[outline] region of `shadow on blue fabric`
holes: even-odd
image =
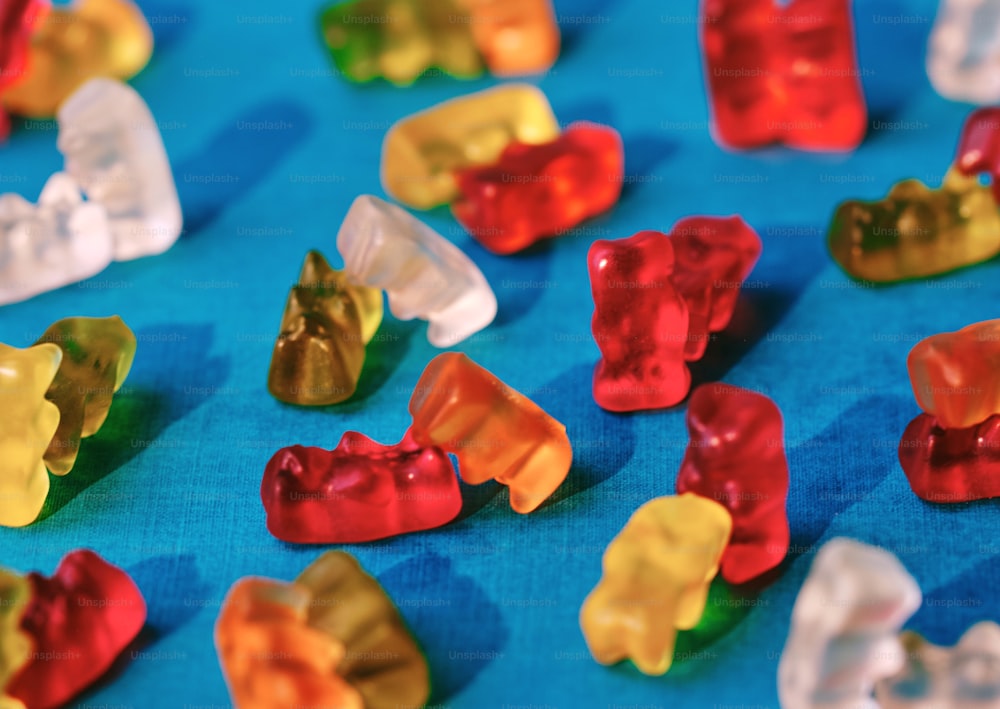
[[[460,692],[497,656],[501,656],[509,635],[499,608],[488,595],[471,577],[458,575],[452,568],[451,560],[436,553],[425,553],[393,566],[377,578],[396,604],[424,651],[430,668],[432,691],[429,704],[438,704]],[[412,598],[415,589],[419,589],[419,598]]]
[[[226,122],[226,126],[204,148],[175,167],[174,172],[185,219],[185,229],[187,233],[195,232],[211,224],[230,203],[245,194],[269,174],[294,147],[312,134],[314,122],[311,115],[298,103],[288,100],[273,100],[256,105]],[[251,130],[244,127],[269,123],[286,124],[294,128],[287,130]]]

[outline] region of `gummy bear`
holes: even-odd
[[[352,0],[331,6],[322,13],[320,20],[323,37],[338,70],[351,81],[368,82],[380,76],[397,85],[409,85],[426,71],[435,68],[457,77],[472,78],[481,75],[483,68],[466,15],[454,0]]]
[[[473,237],[494,253],[509,254],[526,248],[542,238],[558,236],[587,219],[611,208],[618,200],[623,183],[624,155],[620,136],[612,128],[584,123],[574,123],[552,142],[535,145],[517,142],[509,143],[495,164],[458,170],[454,176],[462,195],[451,205],[454,215]]]
[[[325,405],[341,402],[351,397],[355,392],[365,357],[365,348],[381,323],[383,312],[382,295],[379,290],[350,284],[343,272],[333,270],[318,251],[310,251],[306,256],[297,284],[291,289],[282,319],[280,332],[273,351],[267,386],[272,395],[284,402],[305,405]]]
[[[148,107],[136,91],[124,83],[111,79],[99,78],[88,81],[63,103],[58,112],[59,133],[57,144],[65,159],[65,170],[80,184],[88,199],[103,206],[107,212],[114,239],[114,259],[121,261],[162,253],[171,247],[182,231],[182,214],[173,176],[158,126]]]
[[[406,205],[419,209],[427,209],[452,202],[460,194],[453,171],[468,167],[494,164],[509,143],[543,144],[556,140],[561,130],[545,95],[534,86],[514,83],[500,86],[447,101],[398,121],[387,132],[383,142],[381,160],[381,182],[387,194]]]
[[[898,455],[901,466],[914,493],[924,500],[937,503],[953,503],[1000,497],[1000,416],[991,416],[982,422],[967,428],[943,429],[932,415],[920,414],[907,426],[899,444]]]
[[[0,5],[0,98],[6,87],[22,79],[26,72],[27,57],[31,34],[40,17],[47,9],[47,5],[39,0],[4,0]],[[0,99],[0,142],[8,136],[10,128],[10,122]]]
[[[522,514],[531,512],[553,493],[567,476],[572,462],[572,450],[564,426],[523,395],[508,387],[491,373],[461,353],[449,352],[436,356],[425,368],[411,396],[409,410],[413,418],[411,433],[413,442],[422,446],[436,446],[456,456],[461,478],[471,484],[479,484],[491,479],[510,487],[510,507]]]
[[[140,9],[127,0],[79,0],[71,6],[54,6],[43,15],[31,38],[27,69],[22,78],[0,94],[0,100],[10,112],[25,116],[44,117],[53,115],[62,103],[85,82],[95,77],[130,78],[142,70],[152,56],[153,42],[152,32]]]
[[[675,260],[673,283],[688,306],[689,322],[684,356],[689,362],[702,358],[711,334],[727,328],[734,311],[740,290],[760,256],[763,244],[755,231],[738,216],[724,217],[699,217],[682,218],[674,226],[669,234]]]
[[[498,76],[512,76],[545,72],[552,67],[558,57],[560,46],[560,35],[550,0],[458,0],[471,14],[470,20],[474,40],[491,73]]]
[[[843,538],[834,538],[820,548],[794,605],[788,639],[779,662],[778,693],[782,709],[879,709],[871,697],[875,683],[898,672],[904,663],[904,652],[897,635],[902,625],[922,604],[920,588],[895,556],[885,550]]]
[[[429,675],[426,662],[394,605],[376,580],[364,572],[352,555],[333,550],[320,556],[291,584],[256,578],[243,578],[233,586],[223,604],[214,633],[220,662],[235,705],[241,709],[271,709],[277,706],[335,707],[339,709],[416,709],[424,705],[429,695]]]
[[[851,150],[858,146],[865,135],[867,116],[855,53],[850,0],[792,0],[786,4],[770,0],[703,0],[700,28],[715,137],[721,144],[741,150],[778,142],[797,149],[827,151]]]
[[[910,351],[907,362],[911,383],[918,405],[927,413],[936,417],[940,427],[951,429],[966,428],[982,422],[989,417],[1000,413],[1000,378],[996,375],[1000,367],[1000,319],[975,323],[955,332],[936,334],[921,340]]]
[[[840,204],[834,214],[828,235],[828,247],[836,262],[853,278],[882,283],[932,276],[980,262],[1000,253],[1000,211],[991,191],[974,177],[964,177],[953,167],[945,176],[940,188],[932,189],[915,179],[901,181],[892,187],[885,199],[871,202],[847,201]]]
[[[995,201],[1000,202],[1000,108],[994,107],[974,110],[965,121],[956,152],[955,166],[961,174],[972,177],[985,174],[991,178],[992,193]],[[1000,15],[1000,2],[997,2],[997,10]]]
[[[451,347],[492,323],[497,311],[496,298],[483,274],[465,254],[450,242],[404,210],[370,195],[362,195],[354,200],[337,234],[337,247],[345,263],[344,271],[351,283],[386,290],[392,315],[401,320],[419,318],[429,320],[428,339],[435,347]]]
[[[35,206],[14,193],[0,195],[0,304],[17,302],[54,289],[89,278],[103,270],[113,259],[113,240],[104,207],[84,201],[78,184],[65,173],[57,172],[48,179]]]
[[[135,335],[117,315],[105,318],[76,317],[64,319],[52,324],[35,344],[51,342],[63,352],[58,372],[46,393],[46,398],[58,407],[60,414],[59,425],[46,451],[44,459],[47,467],[54,475],[64,475],[72,469],[79,451],[80,439],[91,436],[99,430],[108,415],[114,393],[119,390],[129,372],[134,359],[137,343]]]
[[[602,356],[594,371],[593,384],[594,399],[602,408],[612,411],[628,411],[672,406],[683,399],[690,387],[690,374],[684,357],[689,325],[689,307],[673,283],[674,250],[670,239],[659,231],[642,231],[629,238],[615,241],[598,240],[591,245],[588,255],[591,285],[595,306],[591,328]]]
[[[990,621],[984,621],[975,624],[965,632],[953,648],[945,648],[933,645],[914,632],[905,632],[900,636],[906,659],[904,668],[897,674],[882,680],[876,685],[876,697],[882,709],[1000,709],[1000,626]]]
[[[1000,100],[1000,74],[996,69],[1000,56],[1000,4],[995,0],[942,0],[929,40],[926,61],[927,73],[931,83],[938,93],[953,100],[982,104],[994,103]]]
[[[725,505],[733,520],[732,535],[721,562],[721,575],[729,583],[742,584],[777,566],[785,557],[790,537],[786,506],[789,483],[789,471],[783,443],[783,424],[780,410],[772,400],[761,394],[725,384],[705,384],[695,389],[689,401],[687,419],[690,440],[676,481],[676,493],[692,492]]]
[[[32,709],[56,709],[89,686],[108,670],[116,659],[138,634],[145,623],[146,607],[142,594],[127,573],[88,550],[77,550],[64,556],[52,577],[46,578],[34,572],[27,575],[31,594],[20,621],[20,629],[29,636],[32,645],[31,660],[21,667],[6,686],[6,692]]]
[[[62,357],[60,348],[52,344],[37,345],[26,349],[19,349],[0,344],[0,411],[4,412],[0,420],[0,525],[16,527],[27,525],[36,519],[41,510],[48,492],[50,483],[43,458],[59,424],[60,413],[56,405],[46,399],[45,395],[57,373]]]
[[[31,636],[21,627],[21,619],[31,598],[31,586],[25,577],[0,568],[0,706],[4,709],[23,709],[23,705],[5,693],[5,688],[9,685],[10,681],[31,659],[33,641]]]
[[[671,667],[677,630],[693,629],[702,617],[708,595],[709,584],[715,576],[731,530],[732,520],[724,507],[716,502],[689,493],[678,496],[660,497],[645,503],[633,514],[620,533],[609,543],[603,557],[603,576],[581,607],[580,624],[591,654],[601,664],[612,664],[628,657],[644,674],[662,675]]]
[[[462,500],[454,470],[448,456],[437,447],[416,445],[409,433],[396,445],[384,446],[356,432],[346,432],[333,452],[313,447],[293,446],[279,450],[266,465],[261,487],[261,498],[266,511],[268,529],[276,538],[295,543],[350,543],[368,541],[442,526],[456,517],[461,510]]]

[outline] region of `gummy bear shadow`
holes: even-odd
[[[996,621],[995,585],[991,582],[1000,577],[1000,548],[994,543],[980,550],[984,555],[991,554],[985,560],[958,575],[945,585],[925,593],[923,603],[916,613],[906,624],[907,628],[918,632],[930,642],[941,645],[954,645],[963,632],[976,622],[987,620]],[[930,542],[929,547],[933,547],[933,537],[925,537],[920,540]],[[955,510],[960,510],[966,505],[954,505]]]
[[[923,66],[928,39],[934,17],[929,17],[927,22],[912,22],[893,25],[890,31],[875,18],[879,16],[904,17],[913,15],[912,8],[897,0],[883,0],[877,4],[878,13],[863,12],[856,5],[855,14],[856,39],[858,50],[858,65],[866,101],[868,105],[870,126],[873,122],[890,121],[901,113],[907,104],[927,87],[928,81],[925,70],[912,71],[914,66]],[[867,141],[881,136],[882,132],[869,130]]]
[[[147,620],[139,635],[125,648],[108,670],[78,699],[82,699],[114,683],[134,662],[134,656],[181,627],[205,607],[209,607],[211,613],[217,613],[222,601],[208,598],[213,588],[200,580],[194,556],[189,554],[179,555],[163,555],[148,558],[126,569],[142,593],[147,606]]]
[[[573,463],[567,478],[551,497],[542,504],[541,509],[562,502],[612,477],[622,470],[633,456],[635,448],[634,417],[611,414],[597,406],[592,397],[593,364],[576,365],[544,386],[542,392],[532,396],[535,402],[556,419],[565,425],[573,448]]]
[[[192,20],[195,16],[195,6],[170,2],[160,2],[156,0],[143,0],[141,4],[143,13],[152,28],[155,51],[154,58],[177,44],[190,32],[192,25]]]
[[[822,432],[808,441],[786,449],[793,482],[790,487],[787,507],[791,532],[791,544],[785,564],[805,553],[813,551],[812,547],[824,534],[835,517],[855,504],[867,500],[875,488],[890,475],[901,475],[897,458],[898,443],[902,430],[899,414],[912,405],[901,397],[876,396],[859,401],[845,411]]]
[[[405,321],[397,321],[387,313],[370,343],[366,347],[364,365],[354,394],[345,402],[325,407],[328,411],[340,413],[350,412],[350,406],[364,401],[374,394],[391,376],[409,351],[411,340],[422,328],[423,323],[417,320]]]
[[[489,332],[490,327],[502,326],[515,322],[529,313],[534,307],[544,291],[550,286],[549,279],[553,254],[553,240],[545,239],[518,253],[502,256],[491,253],[470,237],[469,243],[463,244],[463,250],[482,272],[496,295],[498,306],[496,319],[484,332]],[[469,339],[475,342],[476,334]]]
[[[195,232],[211,224],[225,208],[249,192],[273,170],[292,149],[313,131],[313,119],[299,104],[289,100],[276,100],[259,104],[226,122],[226,126],[200,151],[175,167],[174,172],[184,216],[186,232]],[[259,125],[277,125],[279,129],[255,129]]]
[[[79,456],[72,470],[63,477],[51,476],[51,488],[38,521],[47,519],[95,483],[113,473],[148,448],[156,448],[158,435],[169,425],[185,416],[205,399],[188,395],[184,391],[212,390],[227,379],[230,367],[228,358],[206,356],[213,338],[214,326],[165,324],[136,330],[138,345],[135,363],[122,388],[115,395],[105,423],[95,435],[81,441]],[[120,480],[117,490],[134,490],[135,481]],[[108,505],[94,498],[87,504],[96,508]],[[184,383],[182,389],[166,384],[171,381]],[[155,347],[160,351],[154,355],[150,350]],[[169,373],[168,378],[162,374],[165,368]]]
[[[814,276],[824,268],[828,260],[823,243],[815,227],[807,226],[758,227],[754,225],[764,244],[761,258],[744,284],[728,327],[720,333],[713,333],[702,358],[689,364],[692,375],[692,390],[702,383],[718,381],[782,320],[803,293]],[[776,247],[773,243],[779,240],[783,242]]]
[[[565,0],[555,3],[561,36],[561,43],[560,60],[576,51],[578,44],[583,40],[585,35],[600,24],[593,22],[584,22],[581,18],[601,15],[611,12],[614,7],[620,4],[620,0],[574,0],[573,4]],[[571,4],[572,16],[559,11]]]
[[[395,603],[424,651],[430,669],[432,690],[429,704],[436,705],[460,692],[495,658],[500,657],[510,635],[498,606],[472,577],[455,574],[450,559],[435,553],[424,553],[392,567],[380,575],[378,580]]]

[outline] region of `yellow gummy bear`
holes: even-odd
[[[42,508],[49,489],[49,478],[42,458],[52,440],[60,420],[60,411],[45,395],[59,368],[63,353],[55,344],[43,344],[24,349],[15,348],[0,344],[0,411],[4,412],[0,420],[0,525],[14,527],[27,525],[36,519]]]
[[[613,664],[627,657],[645,674],[661,675],[671,667],[677,631],[695,628],[703,613],[711,581],[715,577],[732,529],[732,517],[722,505],[691,493],[657,498],[642,505],[606,549],[603,559],[603,576],[581,607],[580,623],[591,654],[601,664]]]
[[[559,134],[560,128],[546,97],[539,89],[527,84],[508,84],[444,102],[400,120],[389,129],[383,142],[381,162],[381,181],[386,192],[395,199],[417,209],[427,209],[451,202],[459,193],[452,173],[456,169],[493,163],[512,141],[537,144],[553,141]]]
[[[20,626],[23,615],[31,596],[31,588],[27,578],[0,568],[0,709],[24,709],[24,704],[19,700],[2,693],[2,688],[6,687],[12,678],[28,663],[33,647],[32,639]]]
[[[129,0],[79,0],[75,4],[65,7],[54,7],[49,10],[31,37],[24,77],[5,90],[0,99],[9,112],[23,116],[45,117],[54,115],[62,102],[89,79],[103,76],[124,79],[134,76],[149,62],[153,48],[152,31],[141,11]]]

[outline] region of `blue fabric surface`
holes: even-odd
[[[718,148],[710,138],[693,0],[557,0],[565,47],[555,70],[538,80],[563,124],[582,118],[610,124],[624,135],[630,181],[615,211],[524,255],[496,258],[471,241],[443,209],[423,216],[479,263],[496,291],[501,311],[494,325],[458,347],[567,424],[576,464],[554,500],[530,516],[515,515],[499,485],[468,488],[460,520],[442,529],[348,549],[384,584],[427,651],[433,678],[433,705],[452,707],[777,707],[775,672],[794,600],[817,544],[845,534],[893,550],[918,580],[928,600],[909,625],[939,642],[952,642],[970,622],[995,616],[1000,563],[995,502],[934,507],[913,496],[895,458],[899,435],[916,412],[904,361],[911,344],[928,335],[999,315],[1000,266],[994,261],[936,280],[884,288],[854,286],[825,255],[824,233],[834,206],[847,197],[877,198],[904,176],[940,181],[969,107],[941,99],[929,86],[922,61],[936,5],[933,0],[858,0],[855,11],[871,128],[863,146],[852,155],[815,155],[772,149],[736,155]],[[153,24],[158,47],[150,65],[134,82],[161,124],[185,211],[186,233],[166,255],[112,266],[94,279],[0,309],[0,341],[26,347],[58,317],[120,314],[140,338],[134,367],[101,433],[84,443],[76,470],[55,484],[43,520],[25,529],[0,529],[2,564],[49,573],[67,550],[89,546],[132,573],[150,604],[147,633],[113,679],[87,694],[81,706],[216,707],[230,704],[211,638],[223,594],[236,579],[251,574],[291,580],[322,550],[279,543],[266,530],[258,490],[264,464],[277,448],[294,443],[332,447],[347,428],[392,443],[406,430],[408,393],[436,351],[426,343],[424,323],[387,320],[369,356],[359,395],[347,404],[314,411],[283,406],[263,386],[282,309],[307,248],[318,248],[336,262],[335,232],[350,202],[360,192],[380,193],[378,162],[382,135],[392,122],[423,107],[496,83],[430,78],[405,91],[381,84],[358,88],[335,77],[317,38],[315,2],[152,0],[141,4]],[[619,417],[598,410],[589,392],[597,350],[588,332],[592,309],[585,258],[590,241],[669,227],[683,215],[739,213],[760,232],[766,248],[731,324],[695,369],[696,382],[717,378],[770,394],[784,412],[792,481],[789,503],[794,553],[756,600],[714,596],[709,609],[732,614],[739,624],[707,647],[691,643],[689,655],[662,678],[644,678],[628,664],[606,669],[591,661],[576,621],[580,604],[600,576],[600,554],[637,505],[671,491],[686,441],[684,408]],[[34,197],[60,163],[52,122],[29,121],[0,150],[0,189]]]

